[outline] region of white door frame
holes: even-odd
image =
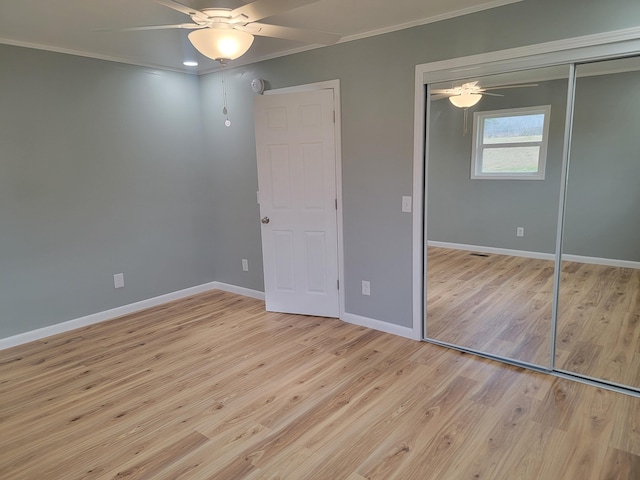
[[[341,136],[340,81],[337,79],[328,81],[320,82],[265,91],[264,95],[274,95],[281,94],[298,93],[321,90],[333,90],[335,120],[334,124],[335,146],[335,160],[337,208],[337,241],[338,275],[339,287],[338,291],[339,309],[339,318],[342,319],[344,314],[345,299],[344,292],[344,272],[343,229],[343,216],[342,175],[342,149]]]

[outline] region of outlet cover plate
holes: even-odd
[[[113,279],[114,277],[114,286],[116,289],[119,288],[123,288],[124,286],[124,277],[123,273],[117,273],[119,274],[114,274]]]

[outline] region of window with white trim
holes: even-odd
[[[551,105],[541,106],[478,112],[474,112],[473,139],[471,179],[497,179],[544,180]]]

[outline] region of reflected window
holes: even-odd
[[[551,105],[532,107],[478,112],[474,112],[473,145],[471,179],[501,179],[544,180]]]

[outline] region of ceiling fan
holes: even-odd
[[[173,0],[153,0],[157,3],[189,16],[193,22],[169,25],[156,25],[122,28],[117,30],[125,31],[171,29],[192,29],[188,36],[189,40],[200,53],[219,62],[223,65],[243,55],[250,47],[254,39],[254,35],[280,38],[313,44],[332,45],[342,38],[336,34],[260,23],[257,21],[319,0],[257,0],[234,9],[224,8],[204,8],[200,10],[189,7]]]
[[[435,89],[431,90],[432,100],[439,100],[443,98],[448,98],[453,105],[459,108],[468,108],[478,103],[481,99],[483,95],[492,96],[503,96],[505,95],[489,92],[492,90],[498,90],[511,88],[534,87],[539,84],[527,84],[505,85],[489,87],[481,87],[478,81],[470,82],[448,89]]]

